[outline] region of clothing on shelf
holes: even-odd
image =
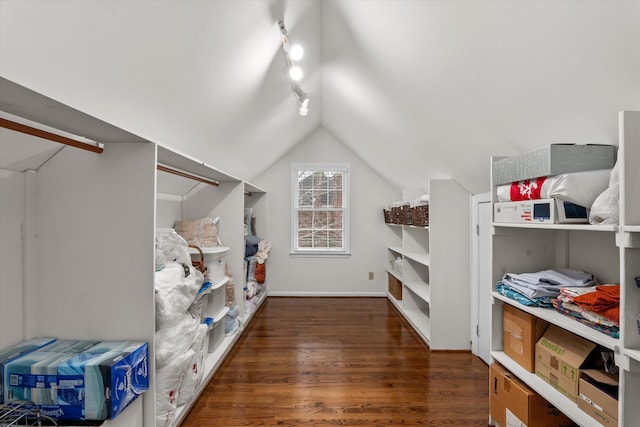
[[[530,298],[557,297],[560,293],[560,287],[582,287],[595,286],[597,282],[593,274],[581,271],[569,269],[550,269],[532,273],[506,273],[503,278],[502,282],[522,294]]]
[[[556,310],[592,328],[615,338],[619,338],[619,325],[620,289],[619,285],[601,285],[582,289],[572,288],[562,288],[561,294],[553,303]]]

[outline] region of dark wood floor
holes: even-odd
[[[412,425],[448,426],[452,425],[477,426],[488,424],[488,369],[482,360],[466,352],[431,352],[407,325],[386,298],[297,298],[269,297],[265,303],[183,423],[182,427],[223,426],[389,426]]]

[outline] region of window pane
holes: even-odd
[[[332,211],[328,212],[328,229],[335,230],[342,230],[343,228],[343,213],[340,211]]]
[[[324,211],[315,211],[313,217],[313,229],[327,229],[328,217],[328,212]]]
[[[298,201],[298,206],[301,207],[312,207],[313,196],[313,192],[309,190],[302,190],[299,192]]]
[[[343,235],[342,230],[331,230],[333,231],[328,231],[328,247],[333,248],[339,248],[343,246],[343,242],[342,237]]]
[[[311,171],[299,171],[298,174],[298,188],[303,189],[311,189],[313,186],[313,172]]]
[[[298,211],[298,226],[299,230],[310,230],[313,226],[313,218],[314,212],[312,211]]]
[[[316,189],[322,189],[326,188],[327,184],[327,178],[324,171],[318,171],[314,173],[314,178],[313,187]]]
[[[298,248],[312,248],[312,232],[308,230],[306,231],[302,231],[302,230],[298,232],[298,243],[297,241]]]
[[[328,195],[329,199],[328,203],[328,207],[337,208],[341,208],[342,206],[342,191],[340,190],[330,190],[329,194]]]
[[[335,172],[331,178],[330,181],[330,188],[333,189],[342,189],[343,174],[339,172]]]
[[[315,230],[317,231],[313,231],[313,247],[316,248],[325,248],[329,247],[328,244],[328,236],[327,231],[323,230]]]

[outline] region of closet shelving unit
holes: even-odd
[[[493,223],[492,248],[492,281],[495,285],[506,272],[532,272],[557,267],[564,267],[587,271],[595,274],[601,283],[619,283],[621,287],[621,319],[620,338],[616,339],[597,331],[551,309],[526,307],[497,293],[494,288],[492,295],[490,342],[492,359],[500,363],[578,424],[583,426],[594,425],[594,420],[574,403],[533,373],[528,372],[504,353],[502,338],[502,311],[504,304],[512,305],[615,352],[615,361],[620,371],[619,426],[635,426],[640,418],[640,408],[637,403],[640,399],[640,335],[636,321],[640,315],[640,288],[635,285],[634,278],[640,275],[640,175],[636,164],[640,156],[640,112],[621,112],[618,157],[620,172],[620,225],[522,224]],[[493,202],[496,201],[496,186],[492,184]]]
[[[388,298],[395,306],[432,350],[466,350],[470,348],[470,329],[469,325],[470,295],[469,250],[470,194],[455,181],[450,179],[435,179],[429,181],[429,226],[423,227],[408,225],[387,224],[387,272],[402,282],[402,300],[396,300],[394,296],[387,292]],[[420,198],[420,192],[403,190],[403,200],[408,202]],[[394,270],[392,262],[399,257],[402,261],[401,271]]]
[[[244,249],[243,232],[244,190],[252,185],[189,156],[114,126],[6,79],[0,77],[0,110],[3,116],[15,117],[91,140],[85,150],[0,128],[2,159],[0,166],[0,224],[3,236],[0,249],[0,348],[37,336],[52,336],[65,339],[140,340],[149,342],[150,388],[114,420],[106,421],[103,426],[155,426],[155,309],[154,294],[155,254],[154,245],[156,228],[173,227],[175,221],[212,215],[220,217],[220,237],[229,249],[226,259],[234,277],[242,278]],[[203,387],[213,375],[242,332],[240,328],[234,335],[227,337],[216,351],[207,356]],[[236,280],[236,301],[242,316],[242,280]],[[174,425],[178,424],[195,399],[179,410]]]
[[[245,208],[252,208],[255,219],[255,227],[257,235],[263,239],[267,239],[267,220],[266,216],[267,210],[267,202],[266,191],[250,183],[245,183],[244,192],[244,204]],[[254,304],[255,309],[244,313],[242,320],[242,324],[248,324],[268,295],[267,281],[262,286],[263,290],[261,294],[254,297],[256,300]],[[246,286],[246,277],[243,276],[241,282]],[[268,279],[268,267],[267,272],[266,279]]]

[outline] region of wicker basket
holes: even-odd
[[[399,208],[398,218],[399,222],[398,221],[399,224],[408,225],[412,225],[413,223],[410,206],[410,204],[406,203],[407,204],[402,204]]]
[[[419,204],[411,207],[411,213],[413,225],[418,226],[422,226],[424,227],[429,226],[429,204]]]
[[[398,204],[393,204],[391,208],[391,213],[390,217],[392,225],[393,224],[401,224],[400,219],[400,205]]]
[[[391,218],[391,212],[390,208],[386,207],[388,208],[383,208],[383,210],[384,222],[388,224],[391,223],[392,223]]]
[[[197,246],[193,245],[189,245],[190,248],[193,248],[197,250],[200,256],[200,260],[192,260],[192,265],[195,269],[199,271],[204,275],[206,275],[208,268],[204,261],[204,254],[201,248]]]

